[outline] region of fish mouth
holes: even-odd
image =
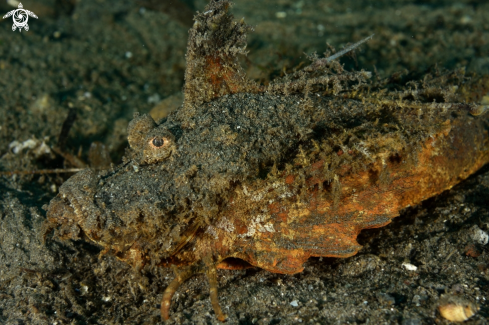
[[[91,169],[86,169],[74,175],[60,187],[58,195],[53,199],[45,209],[47,212],[47,222],[46,231],[54,229],[57,236],[62,239],[68,239],[79,240],[85,237],[86,234],[83,228],[87,221],[95,216],[100,215],[100,209],[94,206],[93,201],[96,178],[94,173]]]
[[[69,239],[78,240],[82,239],[83,235],[83,232],[76,222],[77,216],[74,209],[67,201],[67,200],[58,196],[51,200],[47,209],[47,220],[44,226],[44,230],[43,234],[44,238],[53,230],[55,230],[55,236],[63,240]]]

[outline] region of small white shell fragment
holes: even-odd
[[[80,290],[82,294],[86,294],[89,290],[88,286],[84,284],[82,284]]]
[[[289,304],[294,307],[298,307],[298,301],[296,300],[294,300]]]
[[[417,270],[417,266],[414,265],[406,262],[402,263],[402,265],[406,270],[411,271],[415,271]]]
[[[474,225],[470,230],[470,235],[472,239],[473,240],[477,243],[482,245],[486,245],[489,241],[489,237],[488,233],[479,228],[477,225]]]
[[[20,142],[15,140],[9,144],[9,149],[11,149],[14,154],[18,154],[19,153],[25,148],[33,149],[34,148],[37,146],[38,142],[32,139],[29,139],[21,143]]]
[[[282,19],[287,17],[287,13],[282,11],[278,12],[275,13],[276,18]]]
[[[38,157],[44,155],[50,154],[51,152],[51,150],[49,146],[43,141],[34,151],[34,154]]]
[[[109,302],[111,299],[111,297],[109,296],[105,296],[107,297],[102,297],[102,300],[105,302]]]

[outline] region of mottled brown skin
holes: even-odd
[[[306,180],[311,187],[304,202],[294,202],[294,200],[276,200],[277,196],[270,188],[270,182],[256,182],[252,192],[248,187],[248,196],[241,192],[229,204],[227,213],[223,213],[227,219],[234,222],[235,229],[232,233],[232,237],[236,237],[229,248],[222,244],[230,237],[229,231],[218,229],[218,239],[209,244],[224,256],[230,256],[242,259],[253,265],[276,273],[293,274],[303,271],[303,264],[310,256],[335,257],[347,257],[356,254],[361,247],[355,240],[361,230],[385,226],[393,218],[398,216],[401,209],[416,204],[453,186],[470,175],[489,161],[489,143],[487,131],[481,123],[470,123],[473,119],[466,116],[453,122],[448,129],[427,140],[418,156],[419,160],[415,168],[405,168],[403,161],[391,160],[383,167],[381,163],[373,164],[369,170],[353,174],[340,175],[342,192],[338,207],[334,208],[334,201],[329,199],[327,191],[320,192],[314,185],[325,180],[314,176]],[[274,231],[257,231],[256,235],[243,239],[238,238],[249,230],[250,222],[255,216],[249,214],[250,209],[268,211],[265,223],[271,224]],[[386,184],[379,184],[375,171],[379,171],[383,169],[389,170],[390,181]],[[280,185],[294,182],[294,177],[284,175]],[[310,167],[311,171],[320,170],[323,166],[323,161],[319,161]],[[253,194],[267,192],[260,200],[252,200]]]
[[[175,267],[175,278],[162,295],[161,316],[168,320],[172,296],[183,282],[197,273],[206,273],[209,283],[211,301],[218,320],[226,320],[218,304],[216,268],[235,269],[252,265],[277,273],[291,274],[303,271],[303,263],[311,256],[347,257],[356,254],[361,247],[355,240],[362,229],[385,226],[403,209],[450,188],[489,161],[488,119],[480,105],[462,103],[472,96],[461,72],[428,74],[419,82],[402,83],[370,82],[368,72],[345,72],[337,62],[321,61],[319,69],[306,68],[264,87],[246,79],[237,62],[237,54],[244,54],[244,34],[249,28],[243,22],[235,23],[227,12],[228,1],[212,1],[203,14],[199,14],[190,33],[184,105],[157,126],[149,115],[136,115],[128,128],[129,149],[121,166],[102,172],[87,169],[75,175],[60,187],[60,194],[49,203],[47,227],[64,239],[88,238],[119,258],[139,268],[146,264]]]

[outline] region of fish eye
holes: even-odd
[[[154,137],[151,141],[150,139],[150,143],[153,148],[158,148],[162,147],[165,143],[165,140],[167,139],[160,137]]]

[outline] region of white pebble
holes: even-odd
[[[15,140],[9,144],[9,149],[11,149],[14,154],[18,154],[25,148],[31,149],[35,148],[38,144],[38,141],[32,139],[28,139],[22,143],[16,140]]]
[[[411,271],[415,271],[417,270],[417,266],[414,265],[409,263],[404,262],[403,264],[402,262],[402,266],[407,270]]]
[[[281,19],[286,18],[287,14],[286,12],[276,12],[275,14],[276,18],[277,18]]]
[[[488,233],[487,233],[481,229],[476,225],[474,225],[471,229],[471,235],[470,233],[472,240],[482,245],[486,245],[489,241],[489,237]]]

